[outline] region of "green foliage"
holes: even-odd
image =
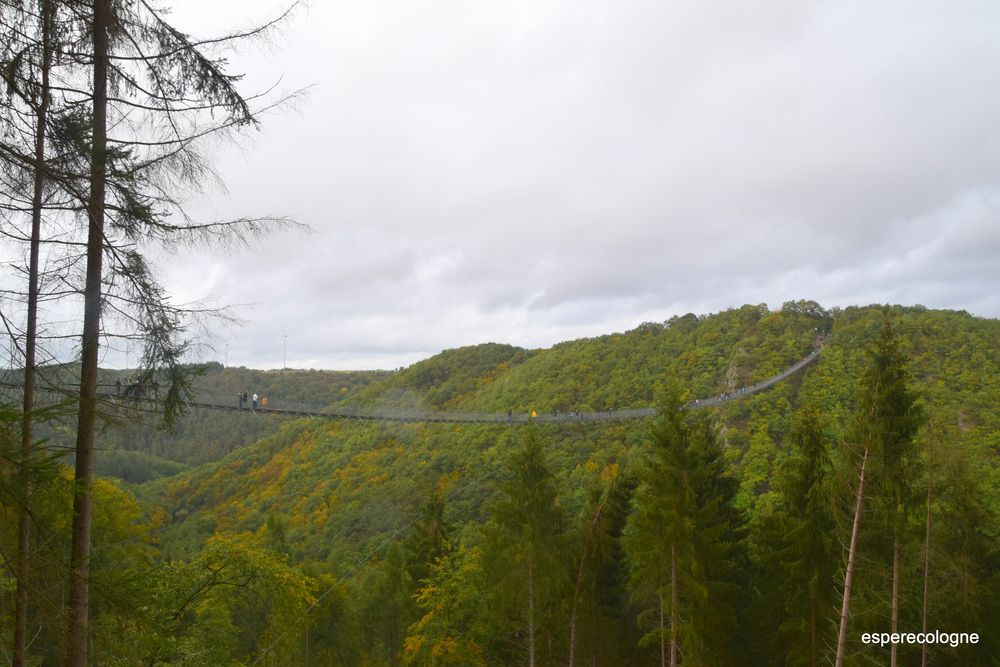
[[[460,545],[445,557],[438,560],[432,568],[428,578],[417,594],[416,600],[424,615],[410,628],[405,644],[406,664],[433,666],[458,665],[479,667],[487,664],[484,647],[490,642],[493,631],[488,622],[494,613],[489,609],[487,575],[484,569],[482,553],[479,548]]]
[[[897,328],[887,314],[881,324],[877,339],[868,347],[867,354],[869,360],[861,379],[861,395],[855,421],[854,436],[859,444],[869,452],[871,488],[894,503],[892,514],[896,515],[902,509],[901,505],[909,500],[909,483],[912,473],[914,439],[923,421],[923,413],[915,395],[911,390],[907,362]]]
[[[142,613],[131,617],[116,615],[102,620],[109,633],[125,641],[109,641],[102,650],[115,657],[114,664],[173,664],[214,665],[252,662],[259,659],[265,664],[285,664],[300,651],[303,629],[301,621],[307,607],[315,601],[308,580],[272,552],[250,545],[244,539],[220,536],[209,541],[197,557],[189,562],[175,561],[162,563],[145,575],[143,585],[147,593]]]
[[[598,478],[592,481],[589,500],[578,520],[571,524],[572,536],[569,553],[577,554],[572,564],[573,594],[570,600],[570,654],[582,664],[633,664],[640,658],[636,653],[639,635],[632,622],[632,612],[626,591],[628,570],[621,538],[629,512],[634,488],[633,480],[624,476],[617,464],[609,464],[602,469]]]
[[[142,423],[105,430],[101,443],[108,468],[133,480],[139,501],[115,487],[109,506],[128,520],[102,524],[98,594],[95,644],[133,664],[160,652],[178,662],[254,660],[266,648],[251,633],[277,638],[277,627],[289,628],[287,656],[271,651],[260,661],[300,665],[308,648],[311,664],[374,665],[513,664],[527,662],[527,562],[538,557],[537,664],[566,664],[575,609],[575,664],[645,664],[659,652],[636,646],[644,633],[658,644],[658,611],[668,537],[683,541],[681,591],[686,659],[726,664],[808,664],[815,609],[823,646],[829,646],[830,585],[839,596],[842,560],[857,477],[853,449],[863,436],[904,465],[907,510],[900,515],[902,582],[901,630],[921,627],[925,498],[931,488],[930,627],[984,630],[980,646],[932,653],[934,660],[989,665],[1000,653],[986,629],[1000,625],[1000,410],[1000,323],[953,312],[878,306],[827,312],[808,302],[795,302],[774,313],[761,305],[643,325],[632,331],[530,351],[491,345],[457,349],[395,373],[359,374],[207,368],[199,390],[233,399],[242,388],[284,400],[501,412],[650,406],[681,385],[689,398],[706,396],[769,376],[805,356],[818,335],[827,332],[820,359],[806,370],[762,393],[660,422],[651,438],[649,422],[533,424],[411,424],[265,418],[244,413],[194,410],[169,437]],[[204,581],[204,556],[219,539],[234,540],[262,558],[261,569],[301,576],[285,598],[298,616],[218,590],[199,618],[190,604],[180,620],[167,622],[183,590],[180,580]],[[888,474],[872,472],[881,502],[869,504],[852,616],[850,661],[880,660],[856,640],[865,629],[886,630],[886,544],[891,545]],[[934,415],[934,428],[908,429],[910,444],[885,439],[902,429],[861,423],[858,415],[873,396],[859,391],[859,379],[876,376],[866,349],[878,349],[886,310],[893,322],[899,371],[882,373],[880,396],[903,397]],[[53,487],[41,500],[37,544],[56,544],[67,529],[68,494]],[[66,577],[54,551],[39,574],[42,599],[59,600]],[[0,513],[5,545],[13,540],[13,516],[6,506]],[[35,610],[33,618],[58,618],[55,606]],[[275,601],[285,593],[267,588],[259,599]],[[0,595],[10,600],[9,582],[0,578]],[[659,447],[657,442],[688,441],[687,447]],[[120,637],[140,636],[130,649]]]
[[[534,426],[530,425],[523,431],[521,446],[510,455],[506,478],[499,484],[497,500],[491,509],[486,538],[487,561],[492,576],[490,581],[491,597],[496,609],[506,615],[507,637],[514,655],[527,655],[532,663],[545,645],[542,638],[553,632],[554,610],[567,578],[567,564],[564,558],[565,533],[564,512],[559,502],[557,480],[549,468],[540,437]]]
[[[531,355],[526,350],[508,345],[489,343],[480,345],[444,351],[437,355],[400,371],[379,386],[371,387],[350,400],[353,404],[400,405],[405,407],[444,408],[456,402],[458,398],[485,388],[510,368],[522,363]]]
[[[762,591],[769,591],[760,599],[758,635],[767,637],[770,628],[779,628],[765,648],[770,655],[779,656],[789,665],[819,665],[834,642],[830,634],[835,606],[838,545],[834,541],[833,497],[830,486],[832,468],[828,434],[824,432],[821,413],[813,404],[805,404],[797,411],[789,439],[791,452],[783,461],[775,478],[776,496],[773,504],[755,514],[755,540],[750,547]]]
[[[640,471],[634,511],[625,530],[625,547],[632,566],[631,584],[636,602],[642,606],[639,623],[650,628],[642,643],[658,647],[668,642],[669,629],[660,623],[674,620],[679,652],[692,664],[730,664],[736,659],[738,590],[741,577],[740,519],[733,505],[736,492],[736,482],[724,472],[721,452],[711,423],[703,415],[691,415],[683,408],[678,392],[667,393],[651,433],[650,453]]]

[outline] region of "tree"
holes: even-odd
[[[25,44],[11,50],[12,42],[6,43],[5,54],[3,70],[7,89],[12,96],[17,96],[35,115],[31,209],[25,339],[24,344],[24,383],[22,404],[20,461],[18,474],[20,491],[16,572],[17,585],[13,659],[14,667],[22,667],[26,661],[28,605],[28,581],[30,570],[30,521],[31,475],[34,440],[37,328],[39,285],[39,258],[45,175],[47,129],[51,97],[50,74],[52,69],[55,13],[54,0],[42,0],[37,7],[26,8],[4,5],[0,9],[4,15],[18,24],[34,23],[33,29],[25,27],[29,34],[35,32],[41,35],[37,50]],[[16,20],[33,13],[32,8],[40,17],[34,22]],[[37,68],[37,80],[31,76]]]
[[[486,621],[489,598],[482,593],[489,589],[488,577],[484,568],[482,551],[477,547],[468,547],[460,544],[434,563],[427,578],[418,590],[415,600],[423,612],[422,617],[409,628],[405,643],[405,664],[482,666],[486,665],[486,648],[493,630]]]
[[[408,571],[403,549],[398,542],[393,542],[388,547],[383,560],[368,567],[356,587],[356,596],[367,654],[380,663],[395,666],[401,664],[406,629],[416,618],[416,607],[413,600],[414,585]]]
[[[524,631],[529,667],[536,666],[540,630],[551,618],[549,614],[566,575],[562,555],[564,528],[563,511],[559,504],[556,480],[547,465],[542,443],[534,426],[529,425],[524,434],[521,447],[512,454],[508,466],[508,477],[500,485],[500,498],[492,509],[491,555],[499,562],[497,589],[502,593],[501,606],[510,610],[517,626]]]
[[[577,656],[589,656],[583,664],[624,663],[630,657],[627,639],[621,629],[620,616],[625,606],[622,602],[624,559],[621,552],[620,537],[625,522],[633,488],[631,481],[623,478],[618,464],[612,463],[602,469],[596,486],[592,491],[575,540],[579,553],[574,564],[569,626],[569,646],[567,664],[572,667],[576,664]]]
[[[271,551],[251,544],[245,537],[217,536],[209,540],[197,556],[188,561],[169,561],[146,570],[141,578],[130,583],[143,592],[142,603],[129,614],[111,614],[94,619],[103,626],[103,649],[106,654],[118,656],[123,664],[181,664],[210,665],[257,662],[268,664],[280,656],[284,665],[298,655],[305,630],[302,621],[307,609],[316,603],[307,578]]]
[[[626,551],[632,565],[631,584],[634,598],[645,606],[639,623],[652,628],[643,638],[643,643],[659,645],[660,665],[677,666],[679,655],[696,664],[724,664],[732,662],[736,624],[737,582],[741,558],[739,550],[740,520],[733,506],[736,489],[735,481],[724,473],[722,454],[713,427],[704,414],[694,416],[687,411],[676,391],[667,394],[651,433],[650,451],[640,473],[634,510],[625,529]]]
[[[891,554],[890,631],[894,633],[898,630],[901,573],[900,552],[905,520],[912,505],[911,482],[915,457],[914,439],[923,421],[923,412],[909,386],[909,376],[897,326],[891,319],[888,312],[884,312],[877,337],[866,349],[867,363],[861,375],[858,392],[859,398],[851,436],[863,453],[845,579],[836,661],[842,665],[846,651],[846,632],[850,611],[851,586],[859,547],[861,514],[865,497],[876,509],[877,522],[872,533],[876,548],[884,544],[884,537],[891,535]],[[897,645],[890,646],[890,663],[895,667],[897,660]]]
[[[850,615],[850,605],[854,571],[857,560],[857,549],[861,516],[865,493],[865,469],[869,453],[865,450],[861,461],[858,487],[853,517],[852,529],[847,558],[838,634],[838,639],[835,657],[835,667],[842,667],[845,658],[848,622]]]
[[[406,559],[410,578],[416,585],[427,577],[434,562],[445,555],[448,545],[449,526],[444,517],[445,509],[444,487],[448,479],[446,476],[432,491],[426,501],[405,542]]]
[[[179,339],[185,330],[180,313],[170,306],[137,244],[150,241],[170,244],[245,230],[260,231],[260,220],[241,220],[234,223],[193,224],[183,214],[179,201],[169,194],[173,180],[191,183],[205,174],[207,168],[195,149],[196,142],[205,136],[256,125],[255,112],[236,86],[238,78],[224,72],[224,60],[208,56],[206,47],[261,33],[267,26],[239,35],[230,35],[210,42],[193,40],[164,21],[164,11],[144,0],[94,0],[91,8],[75,7],[89,35],[89,53],[72,52],[93,75],[90,91],[71,91],[90,103],[89,125],[80,123],[79,146],[88,148],[86,274],[83,295],[83,322],[76,456],[76,478],[66,665],[83,665],[86,661],[89,588],[91,489],[94,472],[94,440],[98,409],[97,374],[104,304],[138,330],[144,345],[145,382],[151,383],[153,369],[164,368],[167,373],[166,409],[169,413],[183,405],[188,393],[181,360],[186,345]],[[124,295],[120,301],[110,301],[104,291],[105,281],[118,285]],[[109,136],[109,120],[120,134]],[[181,216],[182,223],[170,221],[170,214]],[[106,255],[111,265],[105,270]]]
[[[914,439],[923,422],[923,412],[909,386],[910,382],[897,325],[884,313],[876,341],[868,349],[868,364],[861,378],[859,409],[855,426],[855,437],[868,453],[870,461],[870,494],[883,520],[879,527],[892,535],[891,559],[892,585],[890,600],[890,632],[897,633],[900,604],[900,550],[905,521],[913,503],[911,484],[914,474],[915,452]],[[892,644],[889,663],[895,667],[897,660],[897,646]]]
[[[820,665],[820,652],[823,645],[822,636],[829,621],[834,602],[834,574],[836,570],[832,536],[835,528],[829,491],[830,458],[819,410],[814,405],[808,404],[801,408],[796,416],[791,435],[794,453],[781,470],[777,482],[781,498],[781,512],[784,533],[781,546],[775,555],[782,573],[782,584],[786,617],[781,626],[782,651],[813,667]]]

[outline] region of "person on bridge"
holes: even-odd
[[[258,402],[259,398],[257,393],[255,392],[252,396],[252,410],[256,410],[258,406]]]
[[[246,391],[242,391],[238,393],[239,409],[244,409],[246,401]]]

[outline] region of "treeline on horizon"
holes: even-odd
[[[185,467],[135,487],[100,479],[95,488],[92,654],[103,664],[546,665],[829,665],[837,654],[841,608],[863,460],[865,471],[843,664],[889,664],[890,648],[862,645],[864,632],[891,632],[894,606],[900,633],[928,630],[979,632],[978,645],[928,647],[929,665],[990,665],[1000,657],[995,628],[1000,627],[1000,491],[997,456],[1000,445],[1000,329],[995,321],[921,308],[853,308],[831,312],[801,301],[775,312],[753,305],[705,317],[693,316],[533,352],[492,345],[450,351],[347,392],[342,399],[384,405],[395,399],[439,409],[559,408],[649,405],[650,394],[663,413],[655,422],[516,426],[352,423],[317,419],[284,422],[260,441],[232,452],[224,441],[196,454],[208,463],[176,460]],[[38,492],[33,657],[47,664],[59,661],[71,481],[56,465],[50,482]],[[709,410],[684,411],[682,401],[760,380],[805,355],[818,331],[830,332],[818,364],[765,393]],[[0,570],[3,627],[8,629],[12,577]],[[11,544],[14,514],[6,503],[0,517],[2,544]],[[899,646],[898,664],[919,664],[921,646]]]

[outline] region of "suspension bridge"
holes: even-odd
[[[348,406],[321,406],[281,402],[270,398],[267,405],[254,408],[234,402],[229,396],[207,395],[201,394],[187,405],[193,408],[241,412],[250,415],[282,415],[296,417],[319,417],[340,420],[445,423],[468,423],[499,424],[536,422],[545,423],[622,421],[650,418],[658,415],[658,410],[652,407],[598,411],[580,411],[539,413],[519,411],[498,413],[437,411],[417,409],[375,408]],[[782,371],[754,384],[733,389],[714,396],[692,400],[686,406],[692,410],[716,406],[762,392],[797,373],[818,359],[822,348],[816,348],[805,357]],[[129,395],[128,389],[123,393],[110,385],[101,385],[99,398],[110,407],[156,410],[162,402],[154,397]],[[0,383],[10,393],[22,386],[14,383]],[[62,392],[67,397],[71,392]]]

